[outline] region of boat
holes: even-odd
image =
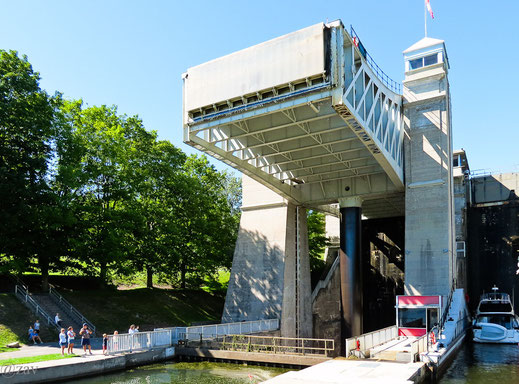
[[[491,293],[487,293],[482,295],[479,303],[474,321],[473,328],[474,342],[483,343],[519,343],[519,318],[515,315],[512,303],[510,297],[507,293],[498,292],[498,288],[494,286]]]

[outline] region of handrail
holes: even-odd
[[[383,329],[367,333],[354,337],[350,338],[346,340],[346,358],[350,355],[352,351],[357,350],[357,344],[359,349],[365,356],[364,352],[369,350],[375,347],[383,344],[398,337],[398,329],[396,325],[384,328]]]
[[[445,308],[444,313],[443,311],[442,317],[440,321],[439,328],[440,332],[443,330],[445,323],[448,317],[449,310],[452,303],[454,292],[455,291],[454,286],[452,286],[450,291]]]
[[[318,294],[320,290],[327,287],[334,273],[340,262],[340,258],[341,257],[337,256],[331,266],[324,280],[319,280],[319,281],[313,291],[311,297],[311,302],[313,303]]]
[[[428,347],[429,333],[426,333],[426,334],[418,338],[411,343],[411,362],[415,362],[416,360],[422,352],[424,352],[428,351]]]
[[[108,354],[111,354],[125,352],[130,352],[142,350],[147,350],[158,347],[168,347],[172,345],[172,336],[173,330],[171,329],[166,330],[142,332],[138,332],[131,334],[124,334],[108,335],[107,348]]]
[[[11,273],[8,274],[8,275],[15,283],[15,285],[18,285],[22,287],[28,293],[29,290],[27,285],[17,276]]]
[[[278,330],[280,325],[279,319],[265,319],[263,320],[249,321],[198,326],[184,327],[177,327],[157,328],[156,331],[161,330],[174,330],[174,339],[182,339],[181,335],[196,335],[195,339],[199,336],[204,337],[222,336],[228,334],[242,334],[264,332]]]
[[[269,336],[245,335],[225,335],[216,340],[224,350],[229,350],[260,353],[271,353],[275,354],[279,353],[297,355],[323,355],[328,357],[334,353],[335,349],[335,339],[294,338],[287,337]]]
[[[392,79],[379,67],[371,56],[367,51],[361,42],[359,37],[351,24],[350,26],[350,35],[358,49],[365,59],[368,64],[375,73],[380,80],[387,86],[396,93],[402,94],[401,87],[401,83],[397,82]]]
[[[53,325],[58,329],[62,329],[59,325],[55,323],[54,319],[42,309],[40,305],[29,295],[28,291],[21,286],[16,284],[15,289],[15,295],[30,308],[35,311],[36,316],[40,315],[46,320],[48,325]]]
[[[49,295],[54,297],[59,303],[62,307],[71,313],[76,319],[80,320],[81,325],[86,323],[91,330],[95,333],[97,328],[87,319],[71,304],[56,290],[56,288],[49,284]]]

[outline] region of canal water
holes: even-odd
[[[461,349],[449,368],[440,381],[440,384],[463,384],[467,383],[472,384],[519,384],[519,346],[515,344],[480,344],[467,342]]]
[[[288,371],[287,369],[219,363],[199,362],[171,362],[140,367],[122,372],[73,381],[69,383],[90,384],[191,384],[256,384]],[[479,344],[468,342],[461,349],[444,375],[440,380],[438,384],[519,384],[519,346],[514,344],[505,345]]]
[[[201,362],[181,362],[177,363],[171,362],[140,367],[122,372],[78,380],[69,381],[70,383],[91,384],[182,384],[256,384],[274,377],[289,370],[286,369],[267,367],[262,367],[251,365],[246,366],[234,364]]]

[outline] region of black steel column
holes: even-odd
[[[340,225],[340,263],[341,285],[342,321],[342,340],[354,336],[362,334],[362,318],[363,314],[362,303],[362,274],[361,251],[361,210],[360,206],[340,207],[341,218]]]

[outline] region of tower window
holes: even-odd
[[[430,55],[416,59],[410,60],[409,62],[410,70],[418,69],[427,66],[433,65],[438,63],[438,54],[436,53],[431,55]]]

